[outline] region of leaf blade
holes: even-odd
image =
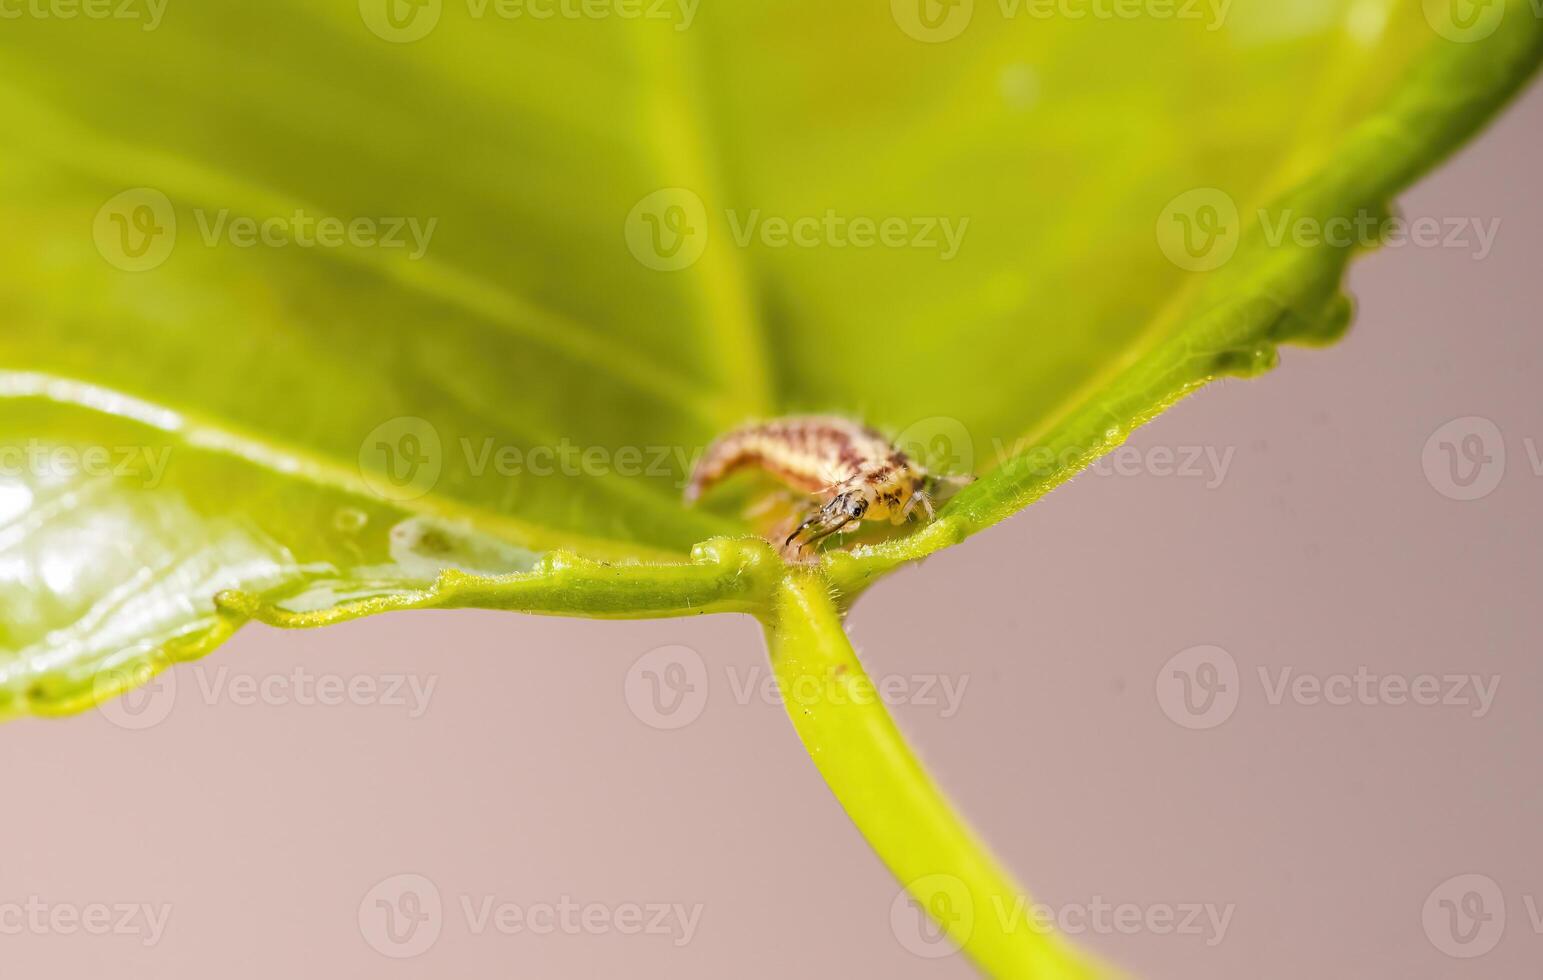
[[[1464,44],[1439,39],[1415,2],[1329,2],[1301,8],[1238,0],[1227,24],[1016,22],[982,7],[969,31],[944,45],[918,43],[882,4],[843,10],[745,5],[707,10],[689,33],[668,24],[514,24],[447,14],[432,35],[413,45],[386,44],[348,10],[293,3],[200,5],[130,44],[116,23],[20,21],[0,39],[0,76],[14,124],[0,131],[0,209],[13,233],[0,239],[0,393],[12,443],[52,430],[71,451],[121,440],[174,450],[179,489],[110,487],[123,512],[184,513],[153,536],[123,527],[116,544],[151,556],[136,570],[106,545],[76,539],[64,557],[150,577],[183,540],[218,555],[231,525],[289,570],[268,582],[250,568],[145,601],[183,612],[183,652],[226,631],[214,592],[243,593],[238,606],[270,618],[345,619],[387,590],[400,605],[427,601],[445,561],[471,576],[528,574],[548,554],[690,571],[697,543],[750,530],[727,506],[685,510],[678,495],[694,452],[748,415],[814,410],[852,415],[903,437],[956,434],[987,476],[914,534],[824,558],[846,601],[893,568],[978,532],[1046,492],[1142,421],[1206,379],[1267,368],[1279,342],[1328,340],[1349,318],[1338,287],[1348,253],[1244,246],[1227,267],[1203,274],[1177,267],[1154,248],[1152,223],[1167,197],[1186,187],[1224,187],[1245,210],[1269,201],[1323,219],[1358,205],[1375,208],[1469,133],[1537,66],[1541,28],[1523,0],[1510,0],[1494,35]],[[114,592],[106,582],[67,600],[47,583],[39,553],[11,550],[10,602],[26,611],[0,649],[17,691],[57,692],[46,635],[79,629]],[[402,216],[440,223],[425,255],[370,248],[233,247],[230,220]],[[156,268],[126,272],[90,233],[123,188],[159,186],[181,228],[171,255]],[[671,272],[631,249],[628,210],[669,187],[684,187],[702,203],[710,234],[697,261]],[[958,262],[932,248],[838,245],[856,219],[957,219]],[[417,497],[379,477],[433,432],[439,476]],[[825,238],[812,247],[773,244],[763,221],[811,219]],[[178,419],[165,431],[122,436],[114,405]],[[36,382],[93,394],[101,419],[65,396],[44,413]],[[594,602],[614,612],[640,600],[634,583]],[[367,513],[361,544],[331,523],[354,511]],[[61,677],[113,662],[86,652]],[[36,472],[0,486],[0,492],[33,493]],[[506,450],[525,454],[519,473],[497,465]],[[271,502],[297,508],[288,527]]]

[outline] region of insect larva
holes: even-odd
[[[694,470],[685,494],[688,503],[736,471],[762,469],[790,488],[817,497],[807,516],[783,541],[784,552],[794,555],[835,533],[864,520],[903,523],[919,505],[931,518],[933,511],[928,488],[937,479],[873,429],[837,417],[815,416],[786,418],[748,426],[726,434],[710,445]]]

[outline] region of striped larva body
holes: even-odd
[[[908,519],[918,506],[930,517],[933,512],[928,490],[934,478],[875,430],[838,417],[813,416],[785,418],[748,426],[723,435],[710,446],[695,468],[686,490],[686,500],[693,503],[703,492],[734,473],[748,469],[761,469],[791,489],[815,497],[808,515],[783,542],[784,550],[793,556],[830,535],[864,521],[888,520],[896,525]]]

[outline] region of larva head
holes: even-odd
[[[870,491],[864,487],[855,487],[838,493],[822,507],[822,513],[830,520],[843,520],[858,521],[865,518],[874,503]]]
[[[866,488],[843,485],[816,513],[801,524],[784,542],[784,546],[796,552],[813,545],[832,534],[857,524],[867,515],[871,507],[871,498]]]
[[[859,474],[842,487],[860,488],[869,502],[865,516],[867,520],[888,520],[896,523],[909,515],[913,496],[924,488],[926,481],[925,473],[902,453],[897,451],[883,461],[865,466]]]

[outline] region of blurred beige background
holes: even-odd
[[[1326,351],[1288,349],[1278,373],[1210,388],[1135,435],[1136,454],[1084,476],[1011,522],[896,578],[857,606],[850,624],[872,675],[895,694],[897,716],[948,791],[1049,912],[1132,975],[1154,978],[1534,978],[1543,962],[1543,775],[1543,667],[1539,663],[1543,454],[1543,195],[1543,92],[1535,92],[1466,152],[1403,200],[1408,216],[1501,221],[1492,252],[1411,246],[1379,252],[1353,270],[1361,317],[1346,342]],[[27,978],[509,977],[969,977],[970,965],[917,930],[915,914],[828,794],[772,698],[757,628],[746,618],[600,624],[463,611],[396,615],[317,632],[283,634],[253,626],[210,660],[177,670],[155,695],[64,722],[16,722],[0,732],[0,758],[10,787],[0,868],[0,973]]]

